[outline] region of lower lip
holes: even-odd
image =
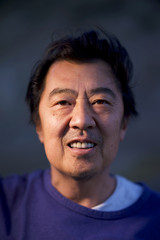
[[[79,148],[72,148],[68,147],[71,152],[78,155],[84,155],[94,153],[96,149],[96,146],[95,146],[92,148],[85,149]]]

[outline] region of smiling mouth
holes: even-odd
[[[97,145],[95,143],[89,142],[81,142],[78,141],[70,143],[69,144],[68,146],[71,148],[85,149],[89,149],[94,147]]]

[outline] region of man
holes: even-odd
[[[130,84],[132,72],[132,64],[126,51],[117,39],[105,34],[89,31],[75,37],[68,37],[52,42],[34,70],[29,85],[26,98],[31,114],[31,120],[35,125],[38,136],[45,149],[46,155],[50,163],[50,170],[39,171],[23,176],[12,176],[1,180],[1,204],[0,215],[1,223],[0,230],[1,238],[10,237],[9,239],[46,239],[69,240],[89,239],[112,240],[121,239],[125,240],[140,239],[160,239],[160,195],[154,192],[143,184],[134,183],[120,176],[115,176],[110,173],[110,167],[116,156],[120,142],[124,139],[129,119],[137,113],[134,99]]]

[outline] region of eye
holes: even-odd
[[[57,102],[57,105],[66,106],[67,105],[71,105],[71,103],[69,103],[69,102],[65,100],[60,100],[62,101]]]
[[[98,100],[94,100],[92,104],[93,105],[97,104],[98,105],[108,104],[110,103],[106,100],[102,99],[96,99]]]

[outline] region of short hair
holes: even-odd
[[[57,61],[64,60],[83,63],[91,62],[97,60],[102,60],[106,62],[111,68],[122,96],[124,107],[124,117],[135,116],[138,114],[135,105],[135,101],[132,90],[130,84],[132,76],[133,66],[129,56],[125,48],[124,48],[116,37],[102,31],[91,30],[91,31],[84,32],[75,37],[76,36],[69,36],[61,38],[57,40],[52,41],[47,48],[42,57],[37,63],[33,69],[28,87],[26,96],[26,100],[29,106],[30,110],[30,121],[36,125],[40,119],[39,118],[39,106],[41,95],[44,89],[45,85],[45,78],[49,69],[51,65]]]

